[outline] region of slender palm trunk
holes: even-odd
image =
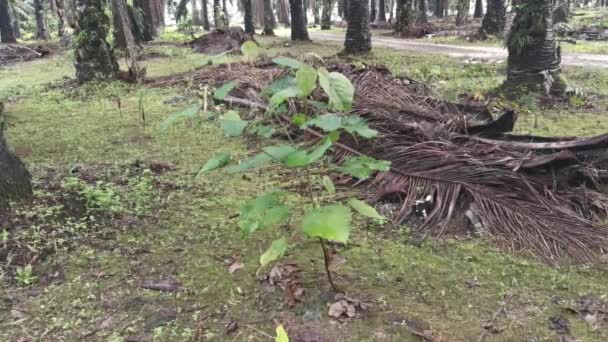
[[[374,22],[376,19],[377,9],[376,5],[377,6],[376,0],[370,0],[371,4],[370,2],[370,22]]]
[[[36,31],[36,38],[42,40],[49,40],[49,34],[46,28],[45,20],[44,15],[44,4],[42,0],[34,0],[34,8],[36,23],[37,30]]]
[[[219,0],[213,0],[213,7],[214,25],[215,29],[219,29],[223,28],[223,24],[221,16],[222,9],[221,8],[221,1]]]
[[[203,26],[204,30],[208,31],[211,29],[210,20],[209,22],[208,4],[208,0],[202,0],[202,14]]]
[[[313,13],[314,23],[314,27],[320,26],[321,24],[321,14],[322,2],[319,0],[312,0],[313,2]]]
[[[361,54],[370,52],[372,48],[371,41],[371,33],[369,25],[370,18],[369,11],[369,4],[368,0],[349,0],[349,7],[348,11],[349,17],[343,53],[348,54]]]
[[[504,84],[509,88],[523,87],[541,91],[547,94],[563,90],[563,83],[560,77],[560,69],[561,55],[559,47],[557,47],[553,30],[552,14],[553,6],[552,0],[528,0],[525,6],[516,6],[516,16],[507,40],[507,45],[509,54],[508,58],[507,79]]]
[[[291,40],[301,40],[306,41],[310,40],[307,29],[306,22],[304,17],[305,13],[303,7],[303,0],[290,0],[291,16]]]
[[[323,5],[321,23],[321,29],[323,30],[327,30],[331,29],[331,16],[333,9],[334,5],[334,1],[332,0],[323,0]]]
[[[466,23],[469,12],[469,4],[470,6],[469,0],[458,0],[457,5],[456,25],[461,25],[465,23]]]
[[[252,0],[243,0],[244,12],[244,20],[245,32],[254,35],[255,33],[255,27],[253,21],[253,13]]]
[[[272,8],[272,5],[271,0],[263,0],[264,12],[264,23],[263,34],[266,35],[270,36],[274,36],[274,27],[276,26],[276,22]]]
[[[476,0],[475,3],[474,19],[475,18],[479,18],[483,17],[483,0]]]
[[[58,24],[58,36],[63,39],[66,35],[65,11],[63,0],[53,0],[55,5],[55,10],[57,15],[58,21],[57,26]]]
[[[195,26],[202,26],[203,24],[200,7],[201,7],[200,2],[202,1],[198,0],[193,0],[191,1],[192,19],[192,24]]]
[[[438,18],[443,18],[444,16],[444,8],[443,4],[444,4],[443,0],[436,0],[435,2],[435,6],[434,15]]]
[[[0,42],[5,43],[16,43],[16,37],[14,28],[9,9],[9,0],[0,0]]]
[[[278,21],[284,25],[289,26],[291,22],[290,19],[290,15],[289,4],[288,0],[277,0],[277,13]]]
[[[386,1],[384,0],[378,0],[378,9],[376,17],[376,22],[380,23],[382,22],[386,22]]]
[[[426,23],[428,22],[427,13],[427,9],[426,0],[417,0],[417,22],[420,23]]]
[[[505,0],[488,0],[486,13],[482,21],[481,32],[487,34],[493,35],[502,36],[504,32],[506,20],[506,11]]]

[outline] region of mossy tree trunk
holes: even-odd
[[[483,17],[483,0],[476,0],[475,3],[474,18],[479,18]]]
[[[264,14],[264,21],[263,34],[266,35],[270,36],[274,36],[274,29],[276,25],[276,21],[274,15],[272,7],[272,3],[271,0],[263,0]]]
[[[504,32],[506,21],[506,11],[505,0],[488,0],[486,13],[482,21],[481,32],[487,34],[493,35],[502,36]]]
[[[321,0],[323,1],[323,5],[321,23],[321,29],[323,30],[327,30],[331,29],[331,16],[333,9],[334,5],[334,1],[332,0]]]
[[[304,16],[305,14],[302,0],[290,0],[291,16],[291,40],[297,41],[298,40],[302,41],[306,41],[310,40]]]
[[[110,21],[104,11],[104,0],[77,0],[75,18],[76,22],[75,33],[75,59],[76,75],[79,82],[82,83],[94,80],[103,80],[113,78],[118,70],[118,65],[112,49],[106,39],[110,25]]]
[[[557,46],[553,29],[552,14],[553,5],[552,0],[528,0],[525,6],[516,6],[516,15],[510,32],[507,39],[507,45],[509,54],[508,58],[507,79],[504,86],[511,89],[524,88],[543,92],[546,94],[563,91],[563,85],[560,75],[560,69],[561,55],[560,50]]]
[[[253,21],[253,13],[252,0],[243,0],[244,12],[244,20],[245,32],[254,35],[255,33],[255,27]]]
[[[57,16],[58,22],[58,28],[57,26],[58,32],[58,36],[63,40],[65,39],[66,35],[66,30],[65,11],[65,7],[63,1],[64,0],[53,0],[55,4],[55,8]]]
[[[369,10],[369,2],[366,0],[348,0],[349,7],[348,11],[349,17],[343,53],[348,54],[361,54],[370,52],[372,48],[371,41],[371,33],[369,25],[370,21]]]
[[[9,9],[9,0],[0,0],[0,42],[5,43],[16,43],[16,37],[14,28]]]
[[[8,207],[9,202],[12,201],[26,198],[32,195],[31,176],[21,160],[10,151],[4,137],[3,124],[1,120],[2,103],[0,103],[0,209]]]
[[[395,31],[402,36],[408,36],[411,32],[413,26],[415,22],[415,13],[414,13],[412,0],[397,0],[397,21],[395,27]]]

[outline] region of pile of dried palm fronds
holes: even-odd
[[[234,51],[238,51],[243,43],[250,40],[253,40],[253,36],[247,33],[240,27],[229,27],[225,29],[212,31],[188,43],[192,47],[193,51],[201,53],[215,55],[215,54],[226,53]]]
[[[0,66],[12,63],[19,62],[27,61],[38,58],[41,58],[51,53],[51,51],[49,47],[41,45],[27,46],[19,44],[0,44]]]
[[[509,134],[517,118],[516,112],[507,111],[495,121],[485,107],[475,107],[450,103],[430,97],[424,86],[405,78],[395,78],[386,69],[375,67],[357,68],[347,64],[335,64],[329,69],[345,74],[356,88],[354,107],[350,114],[366,118],[370,126],[381,133],[373,140],[358,139],[344,134],[336,145],[334,157],[338,163],[349,155],[363,154],[392,162],[391,170],[377,175],[367,186],[370,201],[399,203],[395,218],[396,223],[413,223],[419,235],[440,235],[463,232],[463,228],[489,236],[501,247],[533,254],[553,263],[568,261],[597,263],[606,252],[608,229],[603,223],[608,213],[608,135],[589,138],[544,138]],[[239,85],[230,98],[233,103],[265,108],[265,99],[258,93],[273,80],[280,78],[286,71],[266,63],[254,66],[243,64],[217,67],[151,81],[148,86],[176,85],[187,80],[197,83],[220,85],[229,80],[239,80]],[[415,202],[422,200],[428,201],[429,209],[425,216],[415,218]],[[297,112],[299,103],[290,103],[290,115]],[[308,140],[321,134],[304,134]],[[325,96],[319,91],[315,96]]]

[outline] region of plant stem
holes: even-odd
[[[333,281],[329,267],[330,257],[326,246],[323,239],[319,238],[320,243],[324,254],[324,260],[325,268],[329,283],[334,291],[340,293],[343,291],[339,290]]]

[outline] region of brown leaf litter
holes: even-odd
[[[603,223],[608,214],[608,134],[589,138],[524,136],[510,133],[517,119],[517,113],[505,110],[496,119],[486,106],[453,103],[435,98],[426,88],[404,77],[395,77],[386,68],[379,66],[359,66],[343,63],[327,65],[328,70],[341,72],[350,79],[356,89],[353,109],[345,115],[358,115],[380,134],[374,140],[365,140],[345,134],[334,145],[334,162],[339,163],[352,156],[365,155],[392,162],[390,171],[380,173],[365,183],[369,201],[373,203],[396,203],[398,208],[393,219],[397,224],[409,223],[418,235],[477,234],[487,236],[500,247],[537,256],[552,264],[574,262],[599,263],[608,246],[608,227]],[[149,87],[178,85],[190,80],[195,85],[219,86],[231,80],[237,81],[238,85],[223,102],[264,111],[268,99],[260,94],[271,82],[287,75],[289,71],[264,60],[254,65],[240,63],[200,69],[195,71],[153,79],[146,82]],[[290,116],[302,111],[304,107],[297,100],[291,99],[286,112],[274,116],[274,120],[287,128],[291,123]],[[315,143],[325,135],[310,128],[303,131],[293,127],[289,129],[290,138]],[[315,100],[326,101],[324,93],[318,91],[314,93]],[[420,202],[426,208],[418,211]],[[363,183],[353,178],[353,184]]]

